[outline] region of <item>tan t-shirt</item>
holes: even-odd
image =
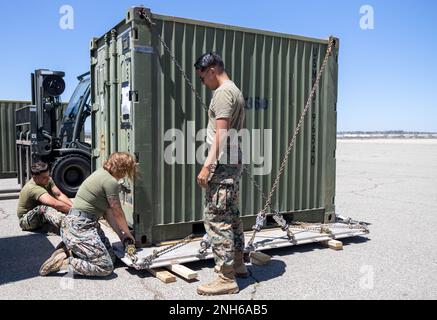
[[[98,219],[103,216],[105,212],[109,207],[107,197],[112,196],[119,197],[120,189],[118,182],[109,172],[102,168],[92,173],[82,184],[79,189],[73,202],[72,208],[95,215],[97,220]]]
[[[245,117],[245,100],[240,90],[231,80],[227,80],[218,88],[214,92],[210,105],[208,114],[209,116],[209,120],[207,130],[207,137],[206,142],[211,146],[217,128],[216,123],[216,119],[226,118],[230,118],[230,129],[234,129],[238,131],[243,128]],[[219,157],[219,162],[223,158],[223,154],[228,150],[225,146]],[[239,138],[230,143],[234,146],[238,144]],[[227,159],[230,159],[228,154]]]
[[[33,178],[27,182],[20,192],[18,204],[17,209],[17,214],[19,218],[20,218],[28,212],[36,207],[41,204],[38,199],[41,196],[46,193],[48,193],[52,196],[54,196],[51,188],[55,187],[55,184],[51,178],[46,186],[41,186],[36,184],[33,179]]]

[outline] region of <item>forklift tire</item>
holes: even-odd
[[[67,196],[71,198],[75,196],[79,188],[82,183],[90,174],[91,168],[90,170],[91,164],[89,158],[76,154],[72,154],[57,159],[52,167],[51,175],[54,182],[59,189]]]

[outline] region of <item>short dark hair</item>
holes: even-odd
[[[34,176],[41,175],[39,174],[44,173],[50,170],[47,163],[40,161],[37,162],[31,165],[31,174]]]
[[[208,52],[210,53],[206,53],[199,57],[194,66],[196,70],[200,70],[201,72],[205,71],[208,67],[214,66],[218,67],[218,68],[220,72],[224,71],[224,63],[220,55],[214,52]]]

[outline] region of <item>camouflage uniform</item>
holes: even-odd
[[[211,167],[212,176],[209,182],[206,190],[204,216],[204,221],[205,229],[210,240],[215,262],[219,271],[223,273],[225,269],[230,271],[234,263],[234,255],[235,251],[243,251],[245,242],[244,241],[243,225],[240,219],[240,214],[238,206],[239,200],[239,182],[241,175],[241,165],[227,165],[220,164]]]
[[[51,207],[43,205],[39,205],[22,216],[19,220],[19,225],[23,231],[31,231],[43,227],[44,224],[48,223],[58,228],[59,229],[61,225],[62,220],[66,217],[64,214]]]
[[[62,221],[61,236],[63,241],[68,249],[72,252],[73,256],[69,258],[69,268],[76,274],[90,276],[106,276],[111,274],[114,268],[115,255],[109,241],[106,237],[98,222],[92,219],[73,215],[69,215]]]

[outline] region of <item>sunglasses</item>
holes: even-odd
[[[211,68],[212,67],[207,67],[206,70],[202,71],[205,72],[205,76],[200,76],[202,75],[199,76],[202,83],[204,83],[204,79],[206,75]]]

